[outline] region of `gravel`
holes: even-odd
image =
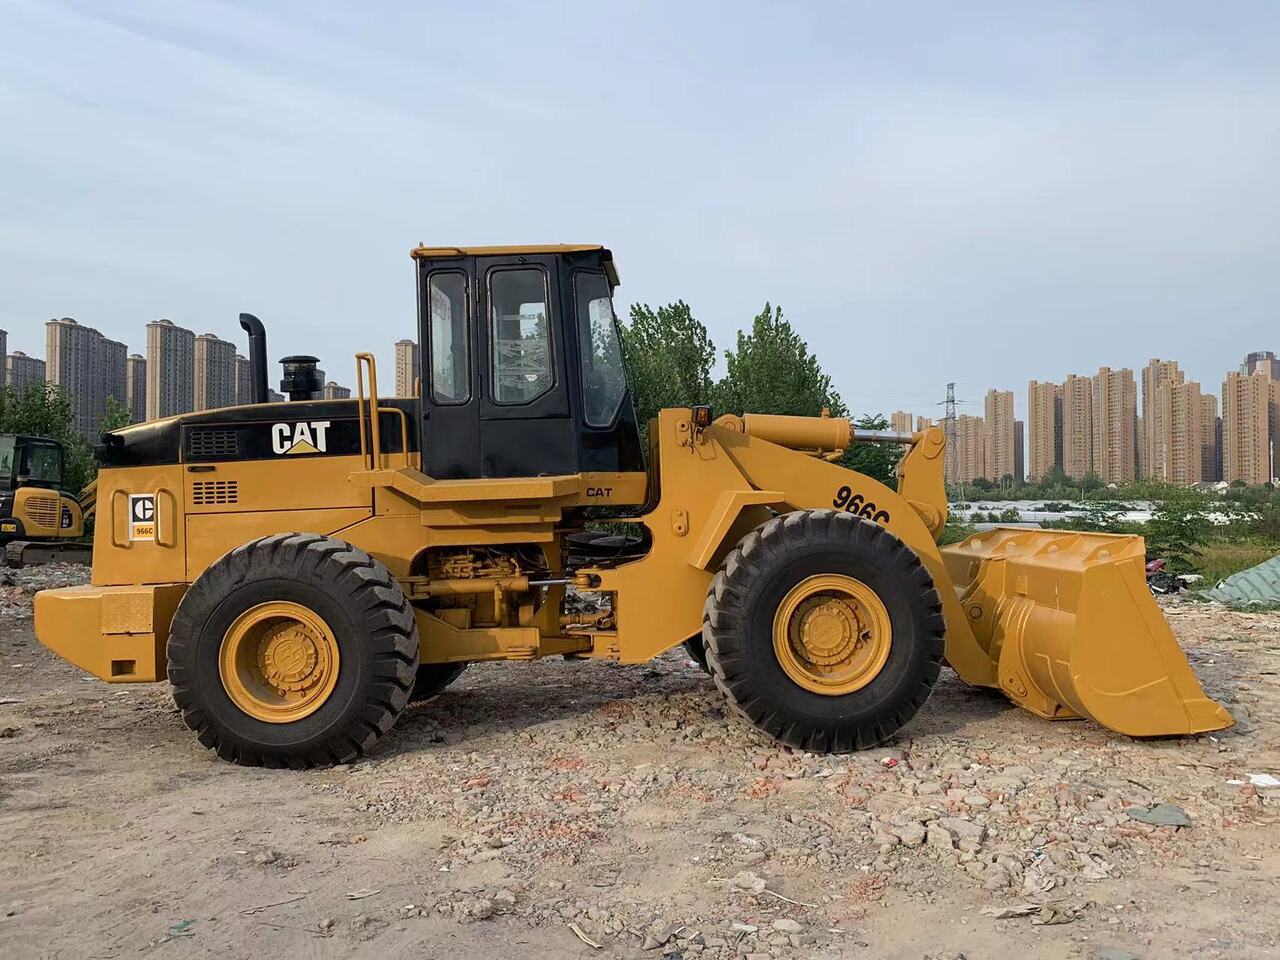
[[[1258,868],[1245,852],[1262,837],[1276,850],[1277,793],[1249,783],[1250,774],[1280,774],[1279,614],[1236,614],[1215,606],[1172,599],[1161,601],[1207,691],[1236,714],[1238,726],[1213,736],[1135,742],[1088,723],[1048,723],[945,674],[932,701],[890,745],[856,755],[826,756],[781,748],[729,714],[707,676],[675,652],[639,668],[599,662],[477,664],[441,697],[410,709],[372,755],[352,766],[304,773],[234,771],[219,764],[201,776],[256,778],[345,813],[325,828],[313,824],[314,844],[356,855],[368,838],[413,845],[412,868],[391,898],[370,897],[347,915],[316,916],[307,922],[325,935],[378,940],[387,925],[436,921],[578,932],[622,956],[827,957],[858,949],[866,930],[902,909],[923,910],[964,897],[964,907],[1032,905],[1010,919],[989,921],[1002,939],[1014,922],[1107,934],[1070,955],[1118,956],[1151,940],[1156,905],[1139,893],[1173,869],[1217,882]],[[129,687],[124,700],[97,686],[96,694],[149,719],[148,741],[191,750],[163,687]],[[0,587],[0,618],[29,618],[31,587],[83,581],[84,568],[7,572],[14,582]],[[1269,903],[1276,881],[1240,882],[1238,943],[1265,943],[1261,913],[1243,906],[1248,895]],[[309,854],[272,842],[245,856],[261,871],[305,871]],[[1125,813],[1161,804],[1184,810],[1191,827],[1153,826]],[[1178,915],[1188,923],[1204,899],[1191,894]],[[28,654],[12,647],[8,670],[21,671]],[[9,744],[33,735],[22,728]]]

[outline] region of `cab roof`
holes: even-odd
[[[603,246],[596,244],[532,244],[527,245],[461,246],[456,247],[420,245],[410,251],[411,258],[418,260],[472,256],[476,257],[545,254],[553,255],[586,252],[599,252],[611,285],[616,287],[619,282],[611,251]]]

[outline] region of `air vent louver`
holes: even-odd
[[[187,434],[187,457],[193,459],[232,458],[238,456],[238,447],[237,436],[234,431],[221,429],[194,429]]]
[[[191,484],[191,503],[195,506],[234,504],[238,502],[238,481],[215,480],[217,481],[196,481]]]

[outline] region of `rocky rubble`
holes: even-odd
[[[339,793],[383,824],[442,822],[447,834],[436,853],[437,870],[460,883],[437,893],[434,911],[461,920],[495,920],[541,926],[574,923],[587,938],[660,954],[791,956],[853,937],[870,906],[889,893],[928,901],[955,884],[980,888],[992,904],[1034,903],[1037,923],[1068,923],[1092,910],[1123,926],[1124,913],[1097,904],[1107,883],[1173,859],[1215,868],[1213,845],[1196,842],[1242,825],[1273,820],[1280,795],[1237,782],[1247,770],[1275,768],[1278,756],[1253,739],[1254,689],[1226,677],[1233,639],[1210,651],[1191,646],[1191,656],[1211,690],[1242,719],[1235,729],[1213,737],[1137,742],[1087,724],[1050,724],[951,681],[894,746],[842,758],[780,749],[726,714],[707,679],[685,658],[670,654],[642,673],[601,663],[474,667],[455,690],[408,716],[412,736],[437,744],[435,749],[383,755],[322,780],[316,788]],[[1260,635],[1249,639],[1274,670],[1280,645],[1280,619],[1229,615]],[[1186,811],[1192,828],[1149,826],[1129,813],[1166,801]],[[671,857],[680,864],[663,883],[646,882],[651,862]],[[478,873],[502,876],[501,886],[464,882]],[[1199,614],[1174,608],[1171,621]]]
[[[52,563],[16,569],[0,567],[0,618],[27,618],[31,617],[34,594],[40,590],[80,585],[89,582],[89,568],[83,565],[63,563]]]
[[[19,779],[31,769],[15,750],[63,750],[51,731],[136,730],[142,720],[140,764],[167,769],[161,784],[192,775],[209,790],[201,809],[222,808],[227,785],[241,782],[273,799],[272,814],[303,823],[291,846],[270,832],[265,820],[234,821],[255,843],[241,842],[243,869],[311,893],[288,907],[283,929],[364,943],[448,924],[461,937],[559,935],[587,955],[638,957],[778,958],[882,955],[891,918],[931,914],[957,924],[988,925],[999,942],[1035,928],[1072,945],[1051,955],[1178,956],[1178,951],[1143,950],[1210,895],[1231,878],[1230,923],[1197,942],[1196,953],[1209,957],[1253,955],[1226,945],[1268,945],[1261,919],[1276,896],[1278,790],[1262,775],[1280,775],[1280,613],[1247,614],[1172,598],[1165,610],[1206,689],[1238,717],[1236,727],[1210,737],[1133,741],[1087,723],[1047,723],[945,673],[931,701],[892,744],[859,754],[829,757],[781,748],[736,718],[701,670],[677,650],[644,667],[561,661],[474,665],[443,696],[410,708],[370,756],[349,767],[290,774],[224,767],[191,742],[164,687],[102,687],[54,665],[69,691],[35,704],[41,685],[29,680],[31,702],[0,718],[18,735],[1,740]],[[5,571],[14,582],[0,583],[0,614],[22,627],[0,660],[0,686],[44,664],[28,639],[32,588],[84,581],[84,567]],[[335,863],[368,869],[359,881],[339,887],[339,904],[314,905]],[[1185,893],[1171,904],[1150,893],[1158,879],[1175,872]],[[1156,826],[1173,809],[1191,826]],[[289,899],[265,894],[249,903]]]

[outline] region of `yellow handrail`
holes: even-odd
[[[380,413],[395,414],[399,419],[401,429],[403,464],[406,469],[411,465],[409,453],[409,421],[404,411],[397,407],[381,407],[377,387],[376,360],[370,352],[356,353],[357,369],[358,418],[361,456],[370,469],[381,469],[383,465],[380,431]],[[365,411],[364,372],[366,364],[369,371],[369,394],[368,399],[370,430],[370,444],[366,446],[365,429]]]
[[[385,413],[397,415],[401,428],[403,465],[406,469],[411,466],[408,445],[409,422],[405,411],[397,407],[378,407],[379,414]]]
[[[362,459],[366,460],[370,469],[380,469],[382,465],[379,415],[379,405],[375,357],[369,352],[356,353],[357,369],[358,417]],[[365,434],[365,410],[364,369],[367,364],[369,375],[369,443],[366,447]]]

